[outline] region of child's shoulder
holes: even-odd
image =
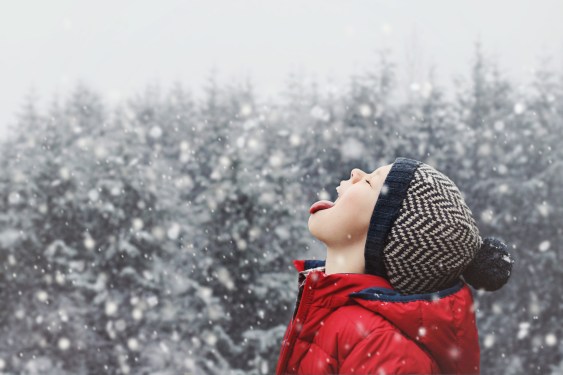
[[[333,311],[329,316],[332,319],[342,320],[344,321],[348,320],[352,317],[357,317],[361,319],[368,319],[371,317],[377,319],[375,316],[381,317],[380,315],[356,303],[353,303],[340,306]]]
[[[349,338],[353,341],[354,338],[358,340],[362,339],[370,333],[376,330],[380,331],[387,330],[396,330],[397,328],[390,322],[375,312],[356,304],[352,304],[339,307],[330,313],[323,323],[321,329],[325,328],[330,331]]]
[[[344,361],[354,348],[358,346],[363,340],[370,340],[370,337],[385,342],[389,342],[385,335],[395,335],[400,332],[393,324],[375,312],[367,309],[359,305],[355,304],[353,305],[345,305],[337,308],[333,311],[320,323],[320,327],[314,339],[314,343],[321,347],[324,351],[332,356],[340,363]]]

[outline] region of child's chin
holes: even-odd
[[[316,217],[316,214],[311,214],[309,217],[308,224],[308,228],[310,233],[314,236],[318,238],[320,228],[322,228],[322,227],[319,222],[318,217]]]

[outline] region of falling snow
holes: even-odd
[[[389,101],[384,70],[375,83],[370,76],[351,82],[351,91],[321,87],[315,94],[300,80],[291,81],[283,99],[266,104],[250,90],[228,89],[211,80],[201,101],[193,100],[181,85],[164,94],[150,89],[114,107],[103,107],[104,98],[82,85],[47,111],[26,105],[17,121],[18,138],[3,144],[2,160],[4,167],[2,225],[0,236],[4,299],[3,351],[0,347],[0,372],[53,374],[114,373],[273,374],[285,332],[293,312],[298,293],[292,259],[323,259],[327,249],[308,232],[308,208],[314,200],[335,200],[337,186],[353,167],[369,172],[399,156],[414,157],[446,170],[462,191],[482,234],[503,236],[512,246],[502,262],[515,262],[509,283],[499,292],[473,291],[475,302],[470,308],[479,328],[482,367],[491,373],[538,374],[563,370],[560,292],[561,225],[563,212],[558,199],[563,176],[561,146],[561,87],[549,82],[555,74],[540,75],[527,95],[515,96],[481,65],[472,70],[471,85],[459,87],[457,99],[445,99],[439,86],[421,79],[399,86],[412,100],[398,105]],[[417,322],[410,338],[397,334],[392,340],[427,340],[436,334],[429,322]],[[370,329],[362,322],[352,323],[358,335],[366,335]],[[457,346],[444,348],[454,360],[464,356]],[[340,253],[332,259],[336,267],[346,266],[348,258]],[[342,242],[359,241],[357,232],[343,232]],[[379,194],[389,194],[394,185],[384,183]],[[391,25],[384,24],[381,32],[391,33]],[[327,365],[327,357],[319,357],[318,364]],[[435,293],[427,304],[439,302]],[[366,357],[380,355],[370,350]]]

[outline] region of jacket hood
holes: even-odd
[[[477,373],[478,369],[480,353],[472,293],[469,286],[460,278],[453,286],[431,293],[404,295],[393,289],[385,278],[369,274],[338,274],[324,275],[325,260],[294,260],[294,265],[300,275],[300,280],[309,273],[318,273],[322,278],[333,277],[340,280],[339,275],[346,276],[345,283],[356,285],[355,289],[342,289],[344,295],[332,289],[333,298],[339,298],[342,304],[349,304],[351,300],[369,310],[382,316],[434,358],[443,373]]]

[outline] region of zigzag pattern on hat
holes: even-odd
[[[383,256],[389,280],[395,289],[405,294],[434,292],[455,283],[481,246],[482,240],[471,211],[465,202],[457,186],[446,176],[423,162],[416,170],[400,209],[387,238]]]

